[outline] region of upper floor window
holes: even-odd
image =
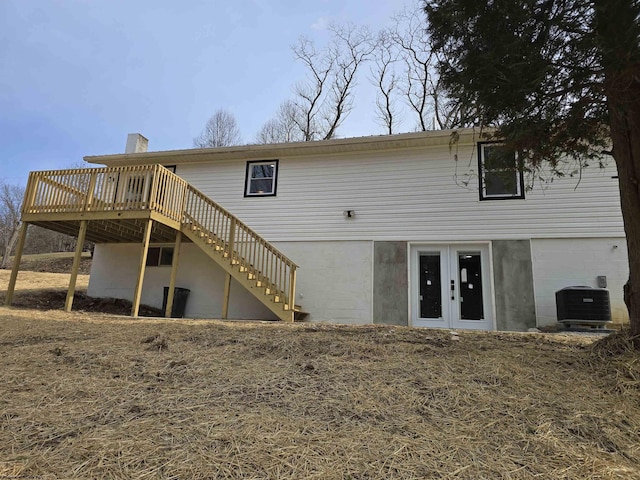
[[[269,161],[251,161],[247,162],[245,185],[245,197],[252,196],[275,196],[276,192],[278,160],[271,160]]]
[[[524,184],[522,168],[515,153],[507,150],[504,146],[498,143],[479,143],[478,146],[480,189],[480,200],[505,199],[524,199]]]

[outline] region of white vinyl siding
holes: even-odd
[[[476,145],[457,148],[457,162],[448,146],[329,156],[287,157],[278,160],[278,197],[244,198],[245,160],[180,165],[179,175],[226,208],[270,241],[342,240],[468,241],[494,239],[515,239],[569,237],[607,237],[624,235],[619,203],[617,180],[610,178],[617,174],[613,162],[605,169],[590,167],[578,178],[558,178],[543,188],[539,185],[527,192],[525,200],[488,202],[478,200],[477,149]],[[355,218],[345,219],[344,210],[355,210]]]

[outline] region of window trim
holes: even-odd
[[[244,191],[244,197],[263,197],[276,196],[277,192],[277,182],[279,167],[279,159],[273,159],[271,160],[261,160],[247,161],[245,174]],[[255,180],[250,177],[252,167],[256,165],[268,165],[274,164],[274,172],[272,186],[272,191],[267,193],[250,193],[251,180]]]
[[[148,246],[147,259],[144,266],[149,267],[163,267],[172,266],[173,255],[175,254],[174,246],[167,246],[169,245],[162,246],[154,245],[154,246]],[[167,249],[172,251],[171,256],[171,261],[163,263],[162,261],[163,257],[163,250],[167,250]],[[158,250],[157,263],[150,264],[150,256],[149,254],[151,250]]]
[[[517,192],[515,195],[507,194],[486,194],[485,180],[484,155],[484,150],[485,146],[496,146],[503,145],[503,143],[498,141],[493,141],[491,142],[478,142],[478,159],[479,197],[480,201],[525,199],[524,177],[521,163],[516,155],[515,161],[517,168],[515,172],[516,178]]]

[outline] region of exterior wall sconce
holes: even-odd
[[[344,211],[343,212],[343,216],[346,218],[354,218],[355,216],[355,210],[346,210]]]

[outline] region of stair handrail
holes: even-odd
[[[297,265],[274,246],[230,212],[188,183],[187,188],[183,222],[200,232],[202,236],[222,249],[222,254],[253,278],[286,305],[289,310],[293,311],[295,307],[295,290]]]

